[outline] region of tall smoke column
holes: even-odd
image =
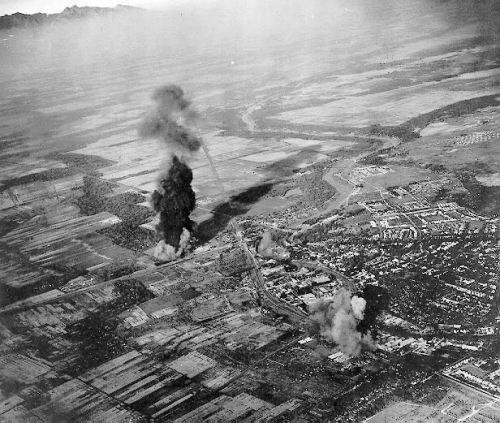
[[[359,322],[363,320],[365,310],[366,302],[363,298],[356,296],[352,296],[351,292],[346,289],[342,288],[337,292],[333,298],[322,299],[311,305],[311,318],[319,323],[321,335],[327,340],[335,342],[344,353],[351,356],[356,356],[360,354],[363,347],[373,349],[374,343],[370,333],[362,334],[357,328]]]
[[[152,97],[156,104],[154,109],[142,122],[139,129],[139,135],[144,138],[155,138],[161,140],[166,147],[167,157],[158,188],[153,192],[151,200],[154,208],[160,215],[160,221],[157,229],[163,234],[163,240],[159,242],[155,249],[154,256],[160,260],[165,261],[171,260],[181,255],[189,239],[193,224],[189,216],[196,206],[195,194],[191,186],[193,175],[185,159],[200,149],[202,142],[186,125],[192,124],[196,119],[196,114],[190,107],[190,102],[186,100],[182,89],[175,85],[167,85],[156,90]]]

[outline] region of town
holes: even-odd
[[[489,395],[498,395],[499,378],[495,369],[482,377],[451,364],[455,359],[480,360],[492,348],[500,326],[495,305],[498,279],[497,219],[486,218],[454,202],[428,202],[408,186],[351,194],[348,203],[331,213],[297,221],[297,214],[279,210],[266,216],[240,216],[212,242],[178,262],[154,265],[148,249],[155,236],[153,226],[142,223],[152,218],[141,194],[116,185],[101,193],[90,192],[79,175],[74,183],[56,182],[61,188],[48,196],[44,182],[4,190],[4,218],[15,219],[27,204],[33,210],[42,200],[46,211],[42,219],[35,217],[3,236],[2,243],[29,255],[33,268],[4,267],[4,275],[18,274],[6,287],[22,296],[1,308],[3,347],[2,380],[12,384],[16,396],[7,398],[1,407],[4,414],[75,416],[92,411],[95,419],[164,419],[187,422],[210,416],[209,421],[236,419],[251,415],[254,421],[267,421],[301,413],[311,419],[323,419],[325,403],[352,416],[368,415],[379,408],[388,394],[404,389],[401,381],[374,378],[379,372],[415,372],[418,381],[434,377],[433,359],[448,364],[441,376],[477,386]],[[341,288],[367,298],[366,320],[376,344],[354,357],[321,339],[309,307],[324,298],[333,298]],[[104,235],[130,221],[142,225],[143,253],[110,243]],[[75,263],[86,266],[86,272],[69,280],[43,270],[64,262],[68,267],[68,251],[76,256]],[[83,187],[78,207],[104,204],[83,218],[74,205],[52,208],[75,197],[74,187]],[[23,287],[45,282],[49,284],[38,294],[22,298]],[[364,399],[355,412],[343,403],[346,394]],[[262,385],[261,381],[281,372],[284,366],[292,366],[287,376]],[[297,380],[308,388],[299,393],[293,389]],[[48,387],[54,391],[48,403],[42,391]],[[65,402],[69,409],[59,409],[62,399],[82,398]],[[408,354],[419,357],[417,365],[406,360]],[[41,249],[50,238],[52,249]],[[28,353],[19,353],[21,346],[29,346]],[[365,396],[375,386],[374,395]]]
[[[54,14],[66,0],[47,2],[0,2],[0,58],[0,169],[0,423],[217,422],[277,423],[500,422],[500,96],[498,86],[498,2],[410,1],[274,1],[158,2],[158,9],[127,6],[105,8],[72,6]],[[31,5],[36,14],[30,16],[19,9]]]

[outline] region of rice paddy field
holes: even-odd
[[[265,24],[258,30],[204,10],[179,20],[175,12],[128,12],[116,17],[97,17],[33,28],[10,29],[0,39],[1,67],[0,71],[1,155],[4,181],[18,176],[17,168],[35,160],[48,160],[56,152],[104,158],[111,163],[101,171],[105,178],[149,193],[155,188],[165,152],[156,140],[139,139],[136,126],[151,105],[150,94],[160,85],[174,82],[182,87],[200,115],[196,130],[204,138],[215,162],[226,192],[239,191],[273,175],[273,165],[285,162],[295,169],[336,156],[338,149],[367,148],[359,134],[372,124],[397,126],[443,107],[498,93],[498,39],[493,23],[464,12],[454,1],[442,4],[399,2],[397,8],[384,2],[373,8],[354,2],[350,7],[333,6],[329,16],[319,16],[314,2],[302,11],[310,16],[302,21],[286,15],[280,27]],[[498,106],[492,105],[466,116],[430,122],[419,127],[422,137],[407,147],[408,155],[422,161],[457,164],[478,159],[496,165],[498,140]],[[221,192],[202,153],[189,158],[195,171],[194,183],[198,197],[212,197]],[[473,136],[461,143],[456,138],[479,130],[493,133],[486,141]],[[213,28],[192,29],[213,18]],[[246,10],[248,20],[254,15]]]

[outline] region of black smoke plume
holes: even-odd
[[[156,90],[151,98],[156,102],[156,106],[152,113],[147,116],[140,125],[139,132],[140,136],[146,138],[156,138],[164,141],[167,147],[171,150],[172,154],[184,150],[191,152],[195,152],[199,150],[201,146],[201,140],[188,128],[184,125],[188,125],[196,119],[196,113],[190,109],[190,102],[184,98],[184,93],[182,89],[175,85],[167,85]]]
[[[162,176],[160,180],[158,189],[153,192],[151,200],[154,208],[160,215],[160,221],[157,228],[163,236],[163,240],[158,244],[155,250],[155,256],[162,261],[170,260],[179,256],[182,252],[189,239],[193,224],[189,216],[196,206],[195,194],[191,186],[193,175],[184,158],[199,150],[201,146],[201,141],[187,125],[193,124],[198,116],[190,107],[190,102],[184,98],[184,91],[176,85],[167,85],[156,90],[152,97],[155,102],[155,108],[142,122],[139,129],[139,136],[146,138],[155,138],[160,140],[166,148],[168,160],[164,162]]]
[[[180,245],[181,236],[184,228],[191,233],[193,223],[189,217],[195,206],[195,194],[191,186],[193,177],[191,169],[174,155],[170,167],[166,176],[161,180],[160,185],[163,195],[156,189],[152,195],[152,203],[155,211],[160,212],[160,222],[158,227],[161,231],[163,235],[165,243],[174,247],[176,252]]]
[[[371,333],[374,338],[377,334],[377,318],[381,313],[389,308],[390,296],[386,288],[378,285],[366,284],[361,295],[366,301],[366,305],[364,313],[364,318],[358,323],[357,330],[364,334]]]

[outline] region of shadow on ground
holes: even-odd
[[[259,201],[260,199],[270,192],[274,185],[278,182],[280,178],[285,178],[291,176],[298,168],[301,163],[312,154],[318,153],[313,149],[307,148],[296,153],[291,156],[264,166],[261,171],[264,176],[263,183],[250,187],[239,193],[232,196],[226,201],[216,205],[211,211],[213,216],[199,224],[195,233],[199,244],[203,244],[209,241],[225,228],[231,219],[237,216],[242,215],[249,211],[252,205]]]
[[[204,221],[199,224],[196,233],[198,239],[201,244],[208,242],[227,226],[230,220],[236,216],[241,215],[249,211],[252,205],[269,192],[273,186],[272,182],[251,187],[237,194],[232,196],[226,201],[214,207],[212,211],[212,217]]]

